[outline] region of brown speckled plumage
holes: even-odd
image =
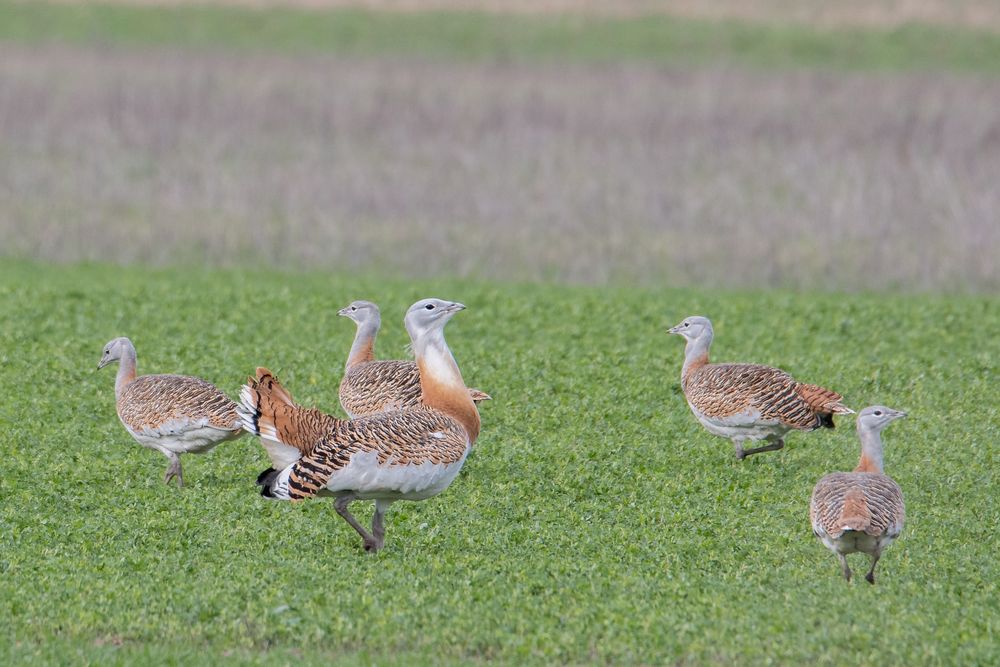
[[[360,452],[375,452],[380,465],[418,465],[423,463],[450,464],[461,460],[470,444],[470,435],[458,421],[440,411],[421,405],[403,410],[378,414],[349,420],[338,419],[314,410],[299,408],[269,370],[259,367],[256,378],[249,379],[243,394],[243,404],[253,425],[250,431],[265,438],[272,433],[282,442],[296,446],[303,456],[293,465],[289,480],[289,494],[292,499],[304,499],[313,496],[324,487],[333,473],[349,464],[351,457]]]
[[[357,364],[347,369],[339,387],[339,399],[344,410],[353,417],[358,417],[419,406],[421,393],[419,370],[416,362],[403,360],[377,360]],[[475,403],[492,399],[489,395],[477,389],[469,388],[469,393]]]
[[[389,505],[400,500],[421,501],[443,492],[457,476],[481,429],[479,414],[444,338],[443,327],[465,305],[434,299],[423,299],[410,306],[404,319],[419,367],[420,394],[417,406],[345,420],[297,407],[289,394],[268,370],[261,368],[241,390],[239,413],[245,429],[259,436],[272,461],[272,468],[257,476],[264,497],[297,501],[320,494],[335,496],[335,511],[359,533],[368,552],[382,548],[385,534],[384,517]],[[347,368],[358,362],[371,361],[373,331],[378,325],[377,310],[371,302],[355,302],[339,313],[359,321],[365,332],[355,340]],[[349,512],[349,504],[357,500],[374,500],[375,508],[370,531]]]
[[[885,535],[896,536],[902,528],[905,518],[905,508],[901,489],[895,481],[885,474],[860,472],[837,472],[825,476],[815,486],[810,505],[810,517],[813,525],[821,526],[823,531],[832,538],[838,538],[847,530],[859,531],[874,537]]]
[[[894,420],[905,417],[907,413],[882,406],[871,406],[861,411],[857,420],[857,429],[861,445],[861,454],[857,467],[851,472],[837,472],[823,476],[815,486],[810,500],[810,519],[813,532],[839,560],[845,580],[851,580],[851,572],[846,555],[857,552],[867,553],[871,558],[871,566],[865,578],[874,585],[874,571],[883,550],[897,538],[902,530],[905,518],[905,510],[902,492],[898,484],[883,472],[883,450],[880,431]]]
[[[241,427],[235,403],[213,384],[198,378],[178,375],[147,375],[138,377],[125,387],[117,402],[117,411],[123,423],[134,431],[158,429],[170,424],[208,426],[238,433]]]
[[[349,416],[357,417],[418,406],[421,398],[420,378],[417,364],[413,361],[403,360],[376,360],[374,347],[381,321],[379,307],[370,301],[357,301],[340,310],[338,314],[354,320],[358,326],[339,389],[340,404]],[[476,403],[492,399],[489,395],[477,389],[469,389],[470,395]]]
[[[347,369],[339,387],[339,397],[342,406],[347,413],[355,417],[374,414],[390,410],[397,410],[418,405],[421,393],[418,368],[414,362],[399,360],[378,360],[359,363]]]
[[[177,375],[156,375],[136,376],[136,350],[129,339],[121,337],[110,341],[105,347],[98,369],[117,361],[119,366],[115,384],[116,410],[122,423],[135,440],[145,447],[159,451],[169,458],[170,464],[165,475],[165,482],[176,478],[179,486],[184,484],[179,454],[206,452],[222,442],[240,437],[243,432],[236,404],[215,386],[199,378]]]
[[[688,402],[708,417],[724,418],[749,412],[759,413],[760,421],[775,421],[797,430],[813,430],[823,426],[834,427],[830,415],[851,412],[839,402],[843,399],[839,394],[815,385],[809,385],[798,382],[787,373],[779,369],[755,364],[706,364],[691,370],[683,376],[683,389]]]
[[[801,383],[782,370],[764,365],[733,363],[709,364],[709,352],[714,334],[711,323],[706,317],[690,316],[668,331],[686,338],[685,359],[681,372],[682,388],[689,406],[700,423],[711,433],[732,440],[737,458],[742,459],[750,455],[784,448],[784,435],[793,430],[809,431],[823,427],[834,428],[833,415],[851,413],[837,393],[819,386]],[[767,441],[765,446],[744,450],[743,443],[747,441]]]

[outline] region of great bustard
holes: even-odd
[[[358,417],[415,406],[420,402],[420,386],[419,371],[416,362],[405,360],[376,360],[374,352],[375,340],[380,328],[381,319],[378,306],[372,302],[359,300],[338,311],[338,315],[350,318],[357,324],[357,331],[346,363],[345,370],[339,389],[339,396],[342,407],[349,416]],[[469,392],[475,403],[492,399],[489,395],[477,389],[469,388]]]
[[[839,559],[845,578],[849,581],[852,575],[845,555],[856,552],[863,552],[871,555],[871,566],[865,578],[874,585],[874,571],[882,551],[898,537],[903,527],[905,514],[902,492],[898,484],[883,472],[883,451],[880,432],[892,421],[906,416],[906,413],[881,406],[872,406],[860,411],[857,420],[857,430],[861,443],[861,455],[858,465],[853,472],[839,472],[826,475],[815,485],[810,504],[810,517],[814,533]]]
[[[195,377],[168,374],[136,376],[136,351],[129,338],[119,337],[105,344],[98,369],[114,362],[119,363],[115,386],[117,414],[125,428],[140,445],[162,452],[170,461],[163,480],[168,483],[176,476],[178,486],[184,485],[179,455],[185,453],[204,453],[222,442],[240,437],[243,433],[235,403],[214,385]]]
[[[841,395],[820,386],[800,383],[782,370],[762,365],[737,363],[709,364],[709,350],[713,337],[712,323],[705,317],[691,316],[667,331],[686,339],[685,357],[681,377],[683,390],[689,406],[700,423],[711,433],[731,439],[738,459],[761,452],[781,449],[784,445],[784,436],[791,430],[811,431],[821,427],[834,428],[833,415],[854,413],[841,403]],[[743,442],[767,440],[767,445],[747,450],[743,450]]]
[[[265,497],[298,500],[320,494],[336,496],[335,509],[362,537],[366,551],[377,551],[384,543],[384,516],[391,503],[400,500],[422,500],[436,495],[448,487],[460,470],[480,431],[480,417],[443,335],[445,324],[464,305],[435,299],[424,299],[411,306],[404,318],[420,372],[421,397],[419,405],[345,421],[297,406],[272,374],[261,368],[242,390],[240,412],[246,430],[260,436],[274,466],[257,477]],[[347,509],[353,500],[375,500],[375,512],[370,533]]]

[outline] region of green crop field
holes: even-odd
[[[899,296],[581,288],[450,281],[396,282],[322,274],[44,265],[9,261],[0,264],[0,363],[7,396],[0,406],[0,619],[0,659],[5,663],[215,663],[220,660],[284,663],[340,660],[344,664],[550,663],[988,665],[999,661],[996,476],[1000,415],[997,402],[1000,304],[996,297]],[[382,357],[404,356],[403,309],[428,294],[462,301],[470,307],[448,326],[447,336],[468,383],[490,392],[495,400],[482,406],[483,434],[453,487],[424,503],[397,503],[389,513],[386,549],[370,557],[327,499],[294,504],[264,501],[252,481],[267,464],[262,448],[249,437],[185,459],[185,488],[163,485],[164,457],[134,443],[114,416],[113,370],[94,371],[104,342],[128,334],[137,346],[140,372],[184,372],[214,381],[231,395],[258,363],[273,368],[300,402],[338,412],[336,390],[354,326],[335,311],[354,298],[371,298],[383,305]],[[677,384],[683,343],[663,330],[693,312],[710,315],[717,326],[713,358],[778,364],[799,378],[836,388],[855,409],[876,401],[911,412],[885,432],[887,469],[905,491],[908,518],[903,536],[883,557],[877,586],[842,581],[835,559],[811,534],[806,511],[812,486],[823,473],[853,467],[859,448],[849,418],[835,430],[792,435],[785,450],[736,462],[729,443],[705,433],[690,414]]]
[[[1000,35],[993,31],[913,22],[893,29],[850,27],[811,28],[803,25],[706,20],[659,15],[618,18],[587,16],[524,16],[455,11],[386,12],[346,9],[319,11],[283,8],[259,9],[207,5],[139,7],[86,3],[0,2],[0,40],[223,48],[364,56],[408,55],[434,59],[575,60],[606,62],[645,60],[690,63],[723,62],[770,67],[780,66],[903,70],[929,68],[996,72],[1000,67]]]
[[[827,22],[829,3],[728,3],[748,21],[654,12],[459,12],[496,3],[458,3],[430,12],[162,3],[0,2],[0,372],[7,388],[0,411],[0,664],[297,664],[1000,665],[997,469],[1000,434],[1000,293],[997,171],[1000,166],[1000,19],[986,2],[842,3]],[[233,397],[258,364],[272,368],[299,402],[340,415],[337,389],[355,326],[335,313],[354,298],[382,305],[381,358],[408,356],[402,316],[409,303],[428,295],[465,302],[446,334],[468,385],[489,391],[480,438],[453,485],[435,499],[391,507],[384,550],[370,556],[327,498],[284,504],[262,499],[253,480],[270,461],[250,436],[184,460],[184,489],[162,483],[166,458],[133,442],[114,414],[114,370],[94,370],[106,341],[128,335],[136,344],[140,373],[184,373],[211,380]],[[807,508],[813,484],[827,472],[854,468],[859,448],[851,418],[838,418],[837,430],[791,434],[786,449],[736,461],[731,443],[708,434],[692,417],[678,383],[684,343],[664,331],[692,313],[715,322],[714,360],[767,363],[840,392],[855,410],[879,402],[911,413],[884,433],[886,469],[906,495],[907,527],[880,561],[876,586],[843,580],[837,561],[811,533]]]

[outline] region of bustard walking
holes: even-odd
[[[905,512],[903,497],[899,485],[883,472],[883,451],[880,433],[889,423],[906,416],[906,413],[881,406],[872,406],[860,411],[857,420],[857,430],[861,443],[861,455],[858,465],[853,472],[839,472],[826,475],[815,485],[810,504],[810,517],[814,533],[839,559],[845,579],[850,580],[852,574],[845,555],[856,552],[864,552],[871,556],[871,566],[865,578],[869,583],[874,584],[874,570],[883,550],[899,536],[904,524]]]
[[[211,383],[195,377],[168,374],[136,376],[136,351],[129,338],[119,337],[105,344],[98,369],[115,362],[119,363],[115,386],[117,414],[125,428],[140,445],[162,452],[170,461],[163,480],[167,483],[175,477],[179,487],[184,484],[179,454],[206,452],[222,442],[240,437],[243,433],[235,402]]]
[[[757,453],[781,449],[784,445],[784,436],[791,430],[811,431],[821,427],[834,428],[833,415],[854,413],[841,402],[842,396],[820,386],[801,383],[782,370],[762,365],[738,363],[709,364],[709,351],[713,338],[713,327],[706,317],[690,316],[667,332],[681,336],[686,340],[685,357],[681,375],[684,394],[691,409],[698,420],[710,433],[732,439],[738,460]],[[767,441],[767,445],[745,450],[742,444],[746,441]]]

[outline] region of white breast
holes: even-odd
[[[360,452],[353,455],[348,465],[332,475],[326,487],[328,491],[335,493],[353,491],[362,499],[387,499],[422,500],[436,495],[448,487],[460,470],[468,452],[468,448],[461,459],[450,464],[436,464],[428,461],[420,464],[394,465],[391,460],[379,465],[377,452]]]

